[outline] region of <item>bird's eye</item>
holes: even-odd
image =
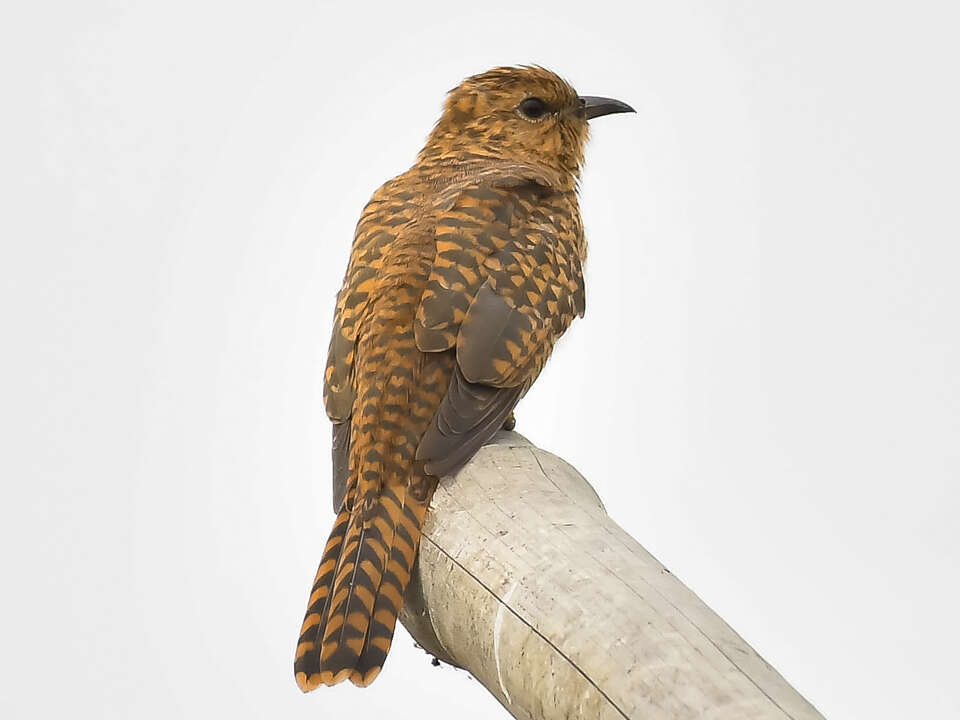
[[[547,113],[548,109],[546,104],[542,99],[535,97],[529,97],[521,102],[518,109],[523,116],[530,119],[539,119]]]

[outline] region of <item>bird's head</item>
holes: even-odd
[[[422,160],[447,160],[461,162],[476,159],[501,158],[544,166],[556,170],[572,182],[579,176],[588,134],[588,120],[608,114],[634,111],[623,102],[607,98],[578,95],[571,85],[555,74],[538,66],[500,67],[466,79],[448,95],[443,113],[420,156]]]

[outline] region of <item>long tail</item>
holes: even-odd
[[[300,689],[307,692],[321,685],[333,685],[349,678],[357,686],[368,686],[380,672],[391,644],[395,626],[418,547],[429,498],[417,499],[405,486],[381,488],[380,493],[355,504],[349,498],[338,515],[318,568],[296,652],[295,677]]]

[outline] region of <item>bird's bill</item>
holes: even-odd
[[[587,120],[611,114],[619,113],[636,112],[632,107],[621,101],[610,98],[595,96],[581,96],[580,100]]]

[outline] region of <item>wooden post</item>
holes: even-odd
[[[502,432],[456,476],[442,480],[426,522],[419,563],[408,590],[401,620],[420,645],[437,658],[466,669],[483,684],[515,718],[538,720],[566,718],[627,718],[639,720],[676,720],[682,718],[793,720],[822,720],[822,716],[717,615],[610,518],[587,481],[561,459],[535,447],[517,433]]]

